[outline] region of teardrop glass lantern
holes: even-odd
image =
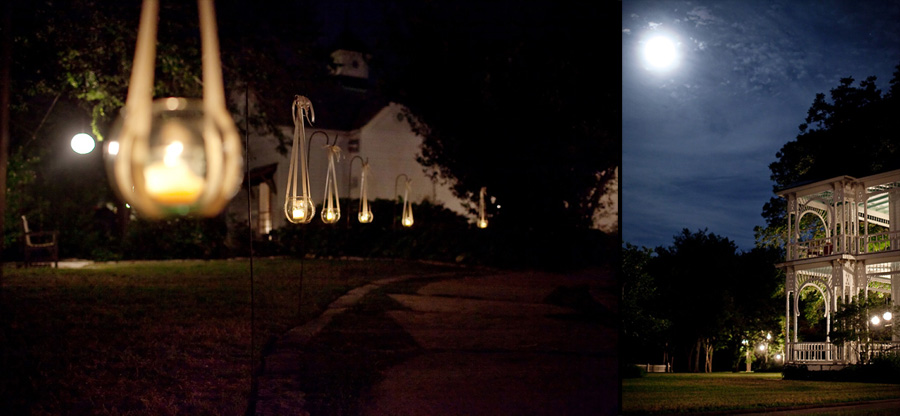
[[[485,199],[484,201],[486,191],[486,187],[482,187],[480,191],[479,199],[478,214],[479,216],[477,222],[477,227],[482,229],[487,228],[488,222],[486,218],[485,207]]]
[[[117,122],[113,137],[106,146],[105,152],[113,190],[142,216],[153,219],[176,215],[194,214],[209,217],[218,215],[238,190],[241,182],[242,155],[238,132],[226,107],[213,0],[198,0],[202,49],[203,100],[172,97],[152,100],[158,10],[158,0],[144,0],[142,7],[136,50],[126,103]]]
[[[310,189],[306,154],[307,150],[304,120],[311,123],[315,121],[315,116],[311,101],[305,97],[296,95],[292,107],[292,115],[295,128],[293,138],[286,190],[284,210],[287,220],[292,223],[309,223],[315,215],[315,206],[310,196]],[[298,190],[298,173],[300,177],[300,187]]]
[[[361,176],[360,181],[360,203],[358,217],[359,223],[371,223],[373,219],[373,215],[367,199],[367,179],[369,172],[369,166],[368,162],[362,162]]]
[[[328,157],[328,165],[326,179],[325,194],[321,216],[324,223],[329,224],[336,223],[340,218],[340,207],[337,184],[337,179],[335,169],[335,160],[340,154],[340,148],[335,145],[329,145],[325,147]]]
[[[407,179],[404,194],[404,202],[401,219],[401,224],[405,227],[411,227],[414,222],[411,204],[410,205],[409,198],[409,193],[411,185],[411,179]]]

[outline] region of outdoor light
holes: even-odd
[[[94,139],[89,134],[83,133],[79,133],[74,135],[70,143],[71,148],[77,153],[82,155],[89,153],[94,149],[95,145]]]
[[[340,217],[340,207],[335,169],[335,160],[340,154],[340,148],[335,145],[327,145],[325,148],[328,155],[328,168],[326,176],[326,180],[325,193],[322,212],[322,221],[327,224],[332,224],[337,222]]]
[[[315,206],[310,197],[307,161],[307,146],[303,146],[306,139],[304,124],[304,119],[311,123],[315,121],[314,111],[311,101],[307,98],[296,94],[292,106],[293,121],[295,126],[286,189],[284,210],[287,220],[292,223],[309,223],[315,215]],[[298,171],[300,175],[300,190],[297,185]],[[299,170],[297,163],[299,159]]]
[[[152,100],[158,12],[158,0],[144,0],[142,7],[135,56],[125,105],[119,117],[118,130],[114,140],[108,142],[105,152],[113,186],[122,199],[147,218],[160,218],[173,215],[196,214],[207,217],[218,215],[240,186],[242,157],[237,129],[226,108],[213,0],[198,0],[202,49],[202,68],[203,100],[174,97]]]
[[[771,333],[767,333],[766,338],[767,340],[771,340],[772,336],[771,337]]]
[[[781,354],[776,354],[775,358],[780,361],[782,357]]]
[[[397,193],[397,180],[399,180],[401,176],[406,178],[406,182],[405,187],[403,208],[401,218],[401,224],[405,227],[411,227],[414,222],[411,206],[409,200],[409,193],[411,185],[411,179],[409,179],[407,175],[401,174],[396,177],[395,182],[395,196]]]
[[[477,223],[478,228],[482,228],[483,229],[487,227],[488,223],[485,216],[485,202],[484,198],[486,191],[486,187],[482,187],[480,191],[478,212],[479,216]]]
[[[873,315],[870,321],[871,321],[873,325],[879,325],[881,321],[881,320],[876,314],[874,317]]]
[[[367,199],[367,179],[369,172],[369,165],[367,160],[363,160],[360,156],[356,155],[350,162],[350,166],[348,170],[348,175],[352,175],[352,162],[358,158],[361,162],[360,191],[360,198],[358,216],[357,215],[359,223],[370,223],[373,219],[373,215]],[[349,197],[349,187],[350,182],[348,178],[348,199]],[[349,223],[349,217],[348,219],[348,225]]]
[[[886,311],[882,316],[884,321],[891,321],[892,319],[892,314],[890,311]]]

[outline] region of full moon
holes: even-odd
[[[644,50],[644,57],[652,69],[662,70],[669,69],[675,66],[677,59],[676,45],[670,38],[663,36],[657,36],[650,39],[645,43]]]

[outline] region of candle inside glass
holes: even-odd
[[[172,206],[189,205],[197,201],[203,191],[206,182],[204,178],[194,172],[188,165],[184,158],[185,148],[185,142],[189,143],[191,132],[184,126],[177,122],[170,121],[161,127],[160,133],[163,143],[167,143],[163,151],[163,158],[147,165],[144,169],[145,184],[148,196],[160,204]]]

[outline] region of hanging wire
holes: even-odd
[[[255,301],[254,274],[253,251],[252,213],[251,192],[250,175],[249,162],[245,166],[245,179],[247,186],[247,202],[249,253],[250,302],[250,367],[250,373],[251,393],[255,388],[255,373],[254,369],[255,355]],[[250,161],[249,138],[249,81],[246,86],[245,103],[245,152],[246,160]]]

